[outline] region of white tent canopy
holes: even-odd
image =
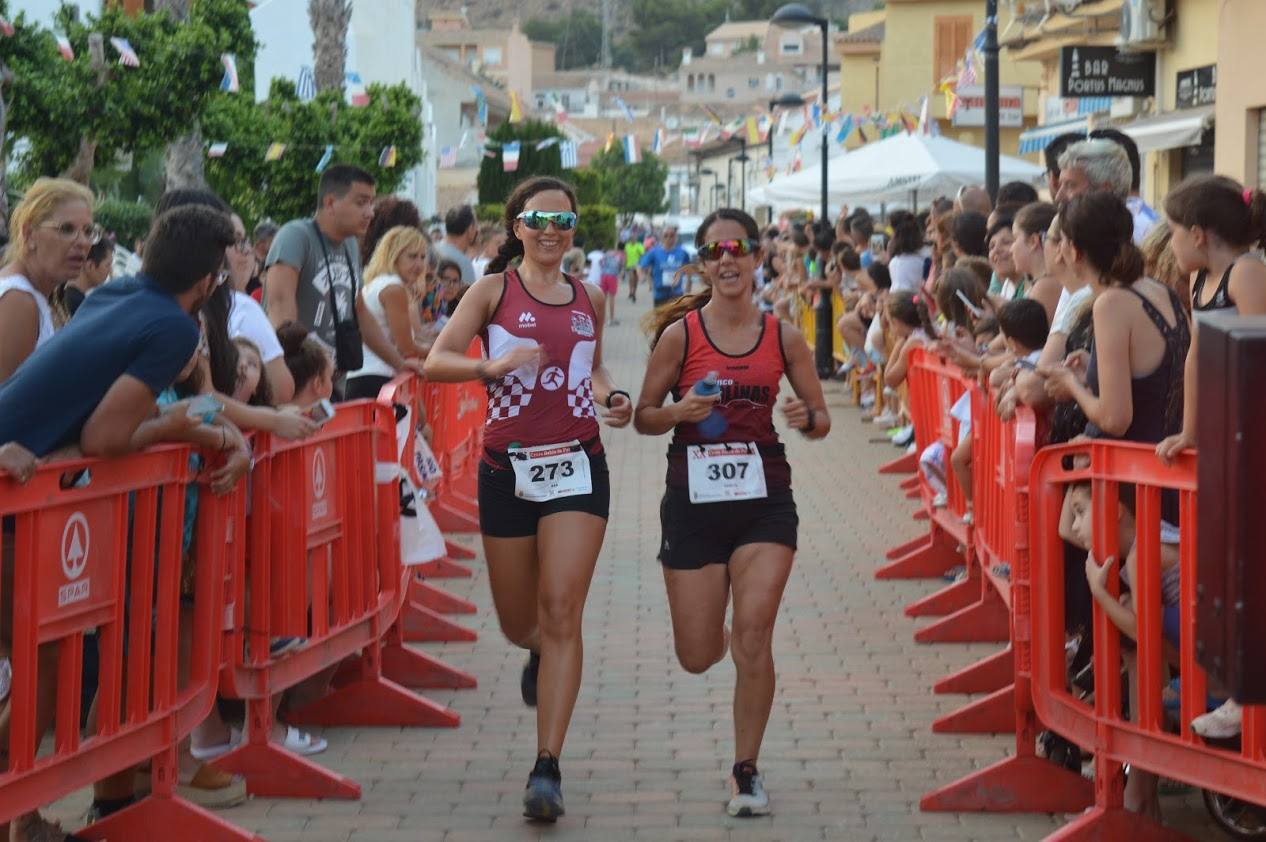
[[[901,133],[865,146],[830,161],[828,168],[828,199],[830,205],[909,201],[914,193],[923,204],[939,196],[952,196],[962,186],[983,184],[985,171],[985,150],[938,136]],[[749,201],[777,205],[795,204],[804,207],[818,207],[821,195],[821,170],[816,166],[772,181],[748,192]],[[1020,159],[1000,156],[1000,182],[1019,181],[1037,184],[1044,174],[1041,168]]]

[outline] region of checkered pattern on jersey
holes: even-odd
[[[597,417],[594,403],[591,379],[587,378],[574,390],[568,390],[567,401],[574,417]]]
[[[495,421],[516,417],[520,414],[521,410],[530,403],[532,395],[516,377],[506,376],[497,381],[488,388],[488,410],[485,425],[490,425]]]

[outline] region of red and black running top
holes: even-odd
[[[554,305],[534,299],[515,270],[505,271],[502,297],[481,336],[487,357],[492,360],[519,346],[543,347],[547,358],[543,363],[523,366],[487,385],[488,405],[484,439],[485,451],[502,455],[510,445],[531,446],[580,440],[592,455],[602,451],[591,379],[596,343],[596,318],[591,301],[580,281],[564,276],[573,290],[570,303]]]
[[[776,316],[762,313],[761,333],[753,348],[743,354],[731,355],[719,350],[709,336],[699,310],[691,310],[684,318],[686,346],[679,378],[671,393],[677,401],[710,372],[716,371],[721,399],[714,405],[727,422],[725,430],[718,436],[710,438],[703,435],[698,424],[686,422],[676,425],[670,446],[667,482],[671,487],[686,488],[688,484],[684,452],[687,445],[721,443],[756,443],[761,453],[769,493],[790,489],[790,467],[773,423],[773,412],[787,363]]]

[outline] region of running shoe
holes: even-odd
[[[938,509],[947,507],[948,503],[947,492],[939,492],[932,498],[932,507]]]
[[[534,708],[537,704],[537,687],[540,659],[539,653],[530,652],[529,657],[523,668],[521,678],[521,693],[524,704]]]
[[[895,414],[889,411],[886,411],[872,420],[872,423],[886,429],[893,426],[899,420]]]
[[[914,439],[914,426],[911,424],[898,429],[898,431],[892,438],[894,444],[899,447],[905,447],[912,443]]]
[[[859,404],[863,409],[868,409],[874,406],[875,402],[875,394],[873,390],[862,393]]]
[[[1225,703],[1213,710],[1194,718],[1191,723],[1192,730],[1202,737],[1209,739],[1229,739],[1238,736],[1242,729],[1242,707],[1233,699],[1228,699]]]
[[[763,785],[763,780],[753,761],[745,760],[733,765],[731,782],[732,796],[727,806],[727,813],[732,817],[746,818],[766,815],[770,814],[769,799]]]
[[[542,752],[529,776],[524,797],[524,816],[534,821],[554,822],[566,813],[561,790],[561,775],[558,760],[547,752]]]

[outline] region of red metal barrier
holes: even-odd
[[[231,511],[241,505],[242,492],[219,498],[206,491],[200,494],[193,610],[184,619],[193,643],[186,679],[180,680],[179,628],[182,624],[180,597],[185,487],[192,479],[187,448],[162,448],[121,460],[64,462],[42,467],[25,487],[0,477],[0,517],[13,518],[13,672],[7,770],[0,775],[0,823],[152,758],[152,794],[79,833],[89,839],[169,840],[178,834],[196,840],[248,840],[256,837],[175,796],[177,745],[211,711],[220,659],[218,628],[222,617],[224,547],[234,538]],[[55,737],[52,754],[37,758],[36,710],[41,646],[57,647]],[[95,627],[100,654],[97,723],[94,735],[80,736],[80,697],[83,637]],[[87,469],[87,475],[68,488],[62,477]]]
[[[444,532],[478,532],[477,476],[482,444],[482,434],[486,412],[487,399],[485,386],[477,382],[454,384],[425,384],[423,397],[430,414],[433,436],[433,449],[445,472],[432,512]],[[475,358],[483,356],[480,340],[475,339],[469,347],[466,355]]]
[[[387,635],[382,655],[384,674],[392,680],[409,687],[432,689],[468,689],[476,686],[475,677],[405,645],[407,641],[474,640],[475,633],[448,620],[441,614],[447,608],[456,609],[456,613],[474,613],[475,606],[427,583],[424,565],[402,568],[402,584],[406,598],[400,614]],[[382,388],[378,400],[382,405],[402,408],[407,414],[398,424],[404,435],[397,442],[399,463],[415,488],[422,488],[423,482],[415,455],[415,442],[420,435],[427,409],[423,402],[423,383],[415,374],[398,376]]]
[[[1093,788],[1081,776],[1035,755],[1039,727],[1033,705],[1031,683],[1032,668],[1031,589],[1029,542],[1029,477],[1038,436],[1036,418],[1030,409],[1021,406],[1013,419],[1004,423],[994,411],[991,392],[976,385],[973,394],[973,492],[975,523],[972,546],[979,590],[976,602],[960,610],[960,616],[973,611],[997,612],[999,604],[1009,617],[1011,643],[1006,649],[936,683],[936,693],[986,693],[958,710],[933,722],[933,733],[995,733],[1015,731],[1016,754],[925,795],[920,805],[924,811],[1078,812],[1090,803]]]
[[[929,523],[928,534],[894,548],[887,553],[888,563],[876,571],[875,578],[936,578],[955,565],[965,564],[965,557],[959,548],[968,546],[968,531],[960,518],[965,510],[965,499],[951,478],[949,484],[949,507],[937,509],[932,508],[933,494],[921,472],[918,476],[920,495],[920,513]],[[958,370],[939,356],[925,349],[917,348],[911,350],[907,381],[910,408],[915,429],[916,454],[909,455],[917,465],[918,455],[934,441],[940,441],[947,447],[946,462],[947,471],[949,455],[957,441],[957,425],[949,414],[949,410],[968,385]],[[954,638],[933,637],[923,642]]]
[[[271,742],[274,696],[354,657],[340,674],[348,679],[315,703],[287,715],[292,724],[456,726],[461,721],[454,712],[415,694],[382,675],[381,642],[405,602],[399,553],[399,492],[397,479],[378,481],[375,468],[379,461],[396,462],[394,419],[389,409],[373,402],[346,402],[316,436],[301,442],[280,442],[261,435],[257,445],[247,540],[235,542],[232,548],[235,605],[232,629],[227,634],[221,693],[247,701],[247,735],[245,744],[214,762],[218,768],[245,775],[251,794],[290,797],[359,797],[359,785]],[[270,656],[269,641],[276,636],[305,637],[306,645],[277,659]]]
[[[1266,706],[1245,707],[1240,749],[1218,749],[1203,742],[1190,728],[1192,718],[1206,711],[1206,677],[1196,659],[1196,461],[1194,452],[1185,452],[1171,468],[1160,464],[1151,446],[1113,442],[1061,446],[1042,451],[1034,461],[1032,495],[1034,703],[1039,717],[1053,730],[1095,753],[1094,808],[1047,838],[1051,840],[1163,840],[1187,838],[1123,807],[1124,764],[1260,805],[1266,805]],[[1101,678],[1117,676],[1121,668],[1120,632],[1097,604],[1093,614],[1095,693],[1093,707],[1073,697],[1065,676],[1064,555],[1057,529],[1066,483],[1089,479],[1093,497],[1093,554],[1096,559],[1120,558],[1119,487],[1128,483],[1135,487],[1137,582],[1132,583],[1133,603],[1137,616],[1137,708],[1130,722],[1122,717],[1121,682]],[[1178,492],[1180,578],[1178,666],[1182,676],[1177,734],[1167,729],[1161,695],[1165,672],[1162,619],[1160,521],[1162,489]],[[1091,467],[1079,471],[1064,467],[1062,456],[1088,452]],[[1118,594],[1121,563],[1109,576],[1108,589]]]

